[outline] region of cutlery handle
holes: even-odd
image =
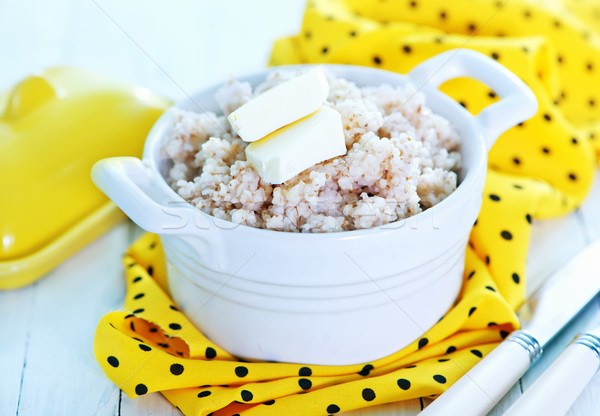
[[[479,416],[487,414],[528,369],[532,362],[536,360],[541,353],[541,349],[535,337],[523,330],[514,332],[504,341],[439,397],[420,413],[421,416],[444,415]]]
[[[579,336],[515,403],[506,411],[505,416],[536,415],[564,415],[569,409],[595,374],[600,364],[600,338],[592,334],[588,333]]]

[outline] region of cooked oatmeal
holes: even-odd
[[[167,176],[168,183],[179,195],[202,211],[219,218],[255,227],[294,232],[332,232],[375,227],[412,216],[438,203],[455,190],[460,162],[458,134],[446,119],[433,113],[425,104],[425,96],[409,84],[403,87],[381,86],[360,88],[350,81],[327,74],[331,91],[325,104],[337,110],[342,116],[347,153],[311,167],[283,184],[273,185],[264,182],[245,157],[246,143],[237,136],[225,117],[256,95],[300,74],[299,72],[278,70],[271,73],[264,82],[253,89],[248,83],[231,80],[217,92],[216,99],[224,114],[220,115],[209,112],[201,114],[179,110],[173,112],[173,123],[162,150],[174,163]]]

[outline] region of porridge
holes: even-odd
[[[410,84],[398,88],[387,85],[360,87],[349,81],[327,74],[329,91],[324,105],[340,113],[346,153],[314,165],[281,184],[270,184],[263,179],[246,157],[247,143],[237,135],[226,117],[258,95],[299,76],[301,72],[277,69],[253,89],[247,82],[230,81],[217,92],[216,99],[224,114],[219,115],[211,112],[199,113],[175,110],[171,128],[161,149],[173,164],[166,177],[170,186],[187,201],[207,214],[237,223],[259,228],[293,232],[334,232],[368,228],[382,225],[412,216],[440,202],[456,189],[460,165],[459,136],[447,120],[435,114],[426,106],[425,97]]]

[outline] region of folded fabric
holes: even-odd
[[[488,54],[520,76],[534,91],[541,106],[538,115],[505,133],[491,151],[482,212],[474,225],[467,252],[463,287],[454,307],[428,332],[401,351],[376,361],[350,366],[321,366],[240,360],[215,345],[188,321],[169,297],[162,249],[158,236],[147,233],[129,249],[124,259],[127,287],[125,310],[108,314],[99,322],[94,342],[94,354],[109,378],[132,398],[159,391],[186,415],[324,415],[390,402],[440,394],[520,325],[513,311],[522,303],[525,289],[525,265],[532,221],[568,213],[582,202],[592,182],[596,158],[600,153],[599,125],[600,87],[600,41],[593,29],[599,28],[586,17],[594,4],[589,0],[527,2],[523,1],[459,0],[449,3],[438,0],[369,1],[363,0],[310,0],[300,35],[276,41],[271,60],[272,65],[309,62],[343,63],[374,66],[403,73],[429,57],[451,48],[466,47]],[[498,99],[495,92],[474,81],[461,79],[446,83],[442,89],[474,113]]]
[[[311,0],[308,4],[300,35],[276,41],[271,58],[270,65],[302,63],[339,63],[369,66],[405,73],[424,60],[450,49],[470,48],[496,59],[520,77],[536,94],[540,108],[536,116],[503,134],[490,151],[486,194],[505,194],[502,202],[486,200],[470,241],[480,259],[489,259],[489,268],[502,294],[513,307],[518,307],[523,300],[525,284],[514,284],[514,280],[523,281],[529,236],[528,231],[517,232],[509,227],[525,209],[528,221],[553,217],[569,212],[579,205],[589,190],[594,174],[596,157],[600,157],[600,54],[600,37],[568,10],[586,11],[580,4],[593,4],[591,0],[572,0],[577,7],[558,1],[530,1],[458,0],[450,3],[436,0],[377,1],[339,0]],[[494,91],[475,80],[462,78],[446,82],[441,89],[475,114],[499,99]],[[504,244],[496,243],[497,238],[505,240]]]
[[[186,415],[311,415],[332,414],[371,405],[439,394],[492,349],[513,330],[519,326],[510,306],[500,294],[484,262],[468,249],[464,286],[456,304],[432,329],[402,351],[376,361],[348,366],[324,366],[239,360],[214,344],[188,321],[167,294],[164,260],[160,239],[155,234],[146,234],[131,247],[124,258],[127,287],[125,311],[113,312],[103,317],[97,328],[94,343],[94,354],[109,378],[132,398],[159,391]]]

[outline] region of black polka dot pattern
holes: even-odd
[[[252,400],[253,399],[253,395],[250,391],[246,390],[242,390],[240,394],[243,401],[247,402]]]
[[[438,375],[434,375],[433,378],[435,381],[441,384],[445,384],[447,380],[446,379],[443,375],[436,374]]]
[[[479,350],[475,349],[473,349],[469,351],[471,352],[471,353],[479,358],[482,358],[483,355],[482,354]]]
[[[248,375],[248,369],[244,366],[237,366],[234,371],[236,376],[242,378]]]
[[[298,375],[301,377],[308,377],[312,375],[312,370],[308,367],[303,367],[299,369]]]
[[[308,390],[312,387],[312,383],[309,379],[305,378],[302,378],[298,380],[298,383],[301,389],[304,390]]]
[[[332,414],[339,413],[341,409],[340,408],[340,407],[335,404],[331,404],[327,406],[326,410],[328,414]]]
[[[107,361],[111,366],[116,368],[117,367],[119,366],[119,362],[117,358],[113,356],[109,356],[107,359]]]
[[[375,393],[372,389],[368,388],[366,388],[362,390],[362,397],[365,401],[369,402],[374,400],[376,398],[376,394]]]
[[[411,384],[409,380],[402,378],[401,378],[397,380],[397,384],[400,389],[404,390],[408,390],[411,386]]]
[[[141,384],[136,385],[135,390],[136,394],[140,396],[146,394],[148,391],[147,385],[139,383]]]
[[[421,338],[418,343],[418,349],[420,349],[424,347],[428,344],[428,339],[426,338]]]
[[[170,366],[170,370],[171,374],[176,375],[180,375],[183,373],[184,369],[183,365],[179,364],[180,363],[175,363]]]
[[[153,349],[149,346],[144,344],[138,344],[139,348],[143,351],[150,351]]]
[[[214,359],[217,355],[216,350],[211,347],[207,347],[205,351],[205,357],[208,359]]]
[[[211,395],[212,394],[211,391],[207,390],[206,390],[198,393],[197,397],[200,398],[207,397]]]
[[[369,375],[371,370],[374,368],[371,364],[367,364],[357,373],[362,376],[367,376]]]

